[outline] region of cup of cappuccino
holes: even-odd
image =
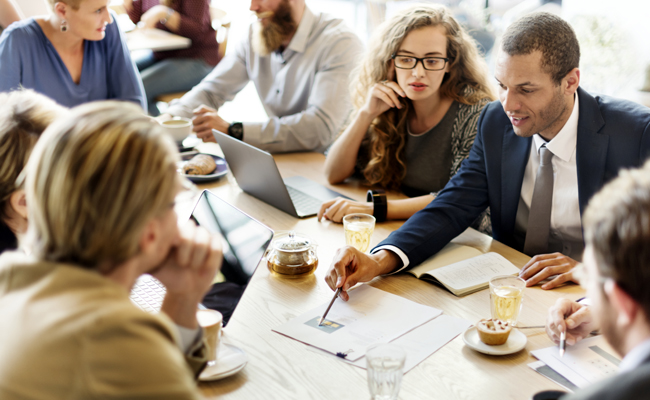
[[[160,122],[161,125],[164,129],[167,134],[170,135],[175,142],[180,142],[184,140],[192,131],[192,122],[190,119],[181,117],[175,117],[172,119]]]
[[[197,316],[198,324],[204,329],[204,336],[208,352],[208,361],[209,365],[217,360],[219,346],[221,337],[221,331],[223,318],[221,313],[219,311],[207,309],[202,309],[197,311]]]

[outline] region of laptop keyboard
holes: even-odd
[[[319,211],[322,201],[290,186],[286,186],[289,194],[296,210],[299,215],[305,215],[315,213]]]
[[[131,292],[130,298],[133,303],[144,311],[151,313],[155,313],[159,312],[166,292],[166,289],[162,283],[150,275],[145,274],[139,277]]]

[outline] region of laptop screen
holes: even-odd
[[[273,232],[267,227],[205,189],[201,195],[192,213],[190,219],[210,232],[220,234],[223,238],[222,244],[224,256],[221,268],[210,291],[205,296],[202,303],[205,307],[220,311],[223,315],[223,323],[226,327],[250,279],[255,271],[273,236]]]
[[[255,271],[273,236],[272,230],[262,224],[207,190],[204,190],[194,208],[190,217],[196,224],[203,227],[213,234],[220,234],[223,239],[222,246],[224,256],[221,268],[211,288],[202,301],[202,307],[218,310],[223,314],[223,326],[227,325],[246,288],[249,281]],[[148,312],[155,313],[159,311],[166,291],[164,286],[156,279],[150,275],[144,274],[138,279],[131,293],[131,300],[139,307]]]

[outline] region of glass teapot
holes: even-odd
[[[308,236],[291,231],[276,235],[272,242],[266,255],[267,265],[270,271],[273,275],[285,278],[295,278],[307,276],[314,273],[318,265],[317,248],[317,244]]]

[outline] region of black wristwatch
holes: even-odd
[[[240,122],[233,122],[228,128],[228,132],[227,132],[230,136],[235,138],[239,140],[243,140],[243,124]]]
[[[384,190],[369,190],[367,193],[367,202],[373,202],[373,215],[377,222],[384,222],[387,217],[387,200],[386,195]]]

